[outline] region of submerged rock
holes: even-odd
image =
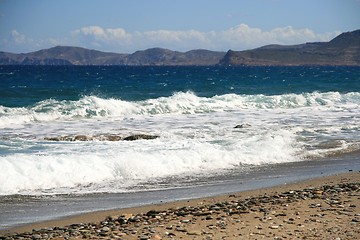
[[[101,135],[92,136],[80,135],[70,135],[66,136],[50,137],[45,137],[44,140],[49,141],[120,141],[122,140],[127,141],[142,140],[140,139],[150,140],[155,139],[160,137],[156,135],[137,134],[128,136],[124,138],[122,136],[114,134],[103,134]]]
[[[237,125],[233,128],[246,128],[251,127],[251,125],[247,123],[244,123],[242,124]]]
[[[94,140],[94,137],[90,136],[80,135],[76,135],[72,136],[71,135],[67,136],[51,137],[45,137],[44,140],[51,141],[89,141]]]
[[[94,136],[78,135],[68,135],[68,136],[50,137],[45,137],[44,140],[51,141],[91,141],[95,139],[95,137]]]
[[[143,139],[149,140],[159,138],[159,136],[155,135],[138,134],[137,134],[133,135],[132,135],[124,138],[123,140],[127,141],[131,141]]]

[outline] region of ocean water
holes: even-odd
[[[319,161],[326,158],[352,153],[358,154],[360,149],[360,67],[146,67],[62,66],[0,66],[0,195],[41,195],[104,193],[123,193],[176,188],[215,180],[227,179],[234,174],[246,174],[250,169],[272,167],[286,163],[306,161]],[[124,137],[135,134],[155,135],[160,137],[152,140],[120,141],[108,141],[105,137],[114,135]],[[52,141],[51,138],[74,137],[79,135],[87,136],[89,141]]]

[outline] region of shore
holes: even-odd
[[[220,196],[152,205],[116,210],[94,212],[55,220],[36,223],[14,228],[0,232],[0,239],[47,239],[97,239],[101,238],[128,239],[270,239],[360,239],[360,172],[350,172],[349,173],[333,175],[274,187],[242,192]]]

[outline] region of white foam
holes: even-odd
[[[287,131],[278,131],[246,139],[240,139],[232,138],[225,142],[220,141],[216,144],[200,138],[190,139],[182,137],[166,136],[156,140],[131,142],[113,142],[103,143],[97,142],[87,143],[59,143],[47,145],[48,149],[32,154],[17,153],[12,155],[0,156],[0,164],[3,174],[0,175],[0,194],[23,194],[62,193],[87,191],[85,186],[90,184],[94,186],[90,191],[123,191],[127,187],[140,181],[147,181],[164,177],[197,174],[209,174],[213,172],[236,167],[243,164],[257,164],[287,162],[296,160],[295,148],[291,146],[293,135]],[[116,182],[115,186],[109,187],[109,182]]]
[[[80,118],[128,117],[134,115],[183,114],[191,114],[230,111],[236,111],[240,109],[286,109],[308,107],[322,107],[351,108],[360,104],[360,93],[355,92],[343,94],[337,92],[319,93],[289,94],[269,96],[263,95],[248,95],[226,94],[209,98],[196,96],[193,92],[180,92],[168,97],[163,97],[143,101],[133,102],[110,98],[111,99],[105,99],[94,96],[86,96],[77,101],[59,101],[51,99],[45,100],[32,107],[24,108],[12,108],[0,106],[0,127],[6,127],[10,125],[23,124],[34,122],[48,122],[60,120],[76,120]]]
[[[104,99],[92,96],[82,98],[77,101],[58,101],[49,99],[28,108],[12,108],[0,107],[0,120],[2,128],[0,136],[0,194],[39,194],[99,192],[103,191],[114,192],[127,191],[129,187],[135,186],[141,182],[156,181],[161,178],[182,176],[207,175],[236,168],[244,164],[259,165],[299,161],[305,158],[320,157],[360,149],[359,130],[360,93],[351,93],[343,94],[334,92],[322,93],[289,94],[276,96],[254,95],[250,96],[229,94],[207,98],[188,92],[175,94],[171,96],[135,102],[130,102],[114,99]],[[117,142],[50,142],[43,139],[50,136],[113,134],[124,136],[134,133],[144,133],[160,135],[159,139],[130,142],[121,141]],[[244,123],[247,128],[234,129],[235,125]]]

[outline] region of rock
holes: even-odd
[[[202,234],[201,231],[198,231],[194,230],[192,231],[188,231],[187,234],[190,235],[197,235],[198,236]]]
[[[35,235],[32,235],[32,239],[36,240],[37,239],[42,239],[41,235],[37,234],[33,234]]]
[[[122,137],[118,135],[106,135],[105,138],[105,140],[110,141],[118,141],[122,140]]]
[[[165,232],[166,235],[170,237],[172,236],[176,236],[177,235],[172,232]]]
[[[280,227],[277,225],[272,225],[270,226],[269,227],[269,228],[274,229],[278,229]]]
[[[146,216],[153,217],[157,216],[160,212],[155,210],[151,210],[147,212],[146,215]]]
[[[102,134],[100,135],[89,136],[85,135],[71,135],[55,137],[45,137],[44,140],[49,141],[95,141],[93,140],[102,141],[119,141],[123,140],[127,141],[142,140],[140,139],[150,140],[155,139],[160,137],[156,135],[138,134],[131,135],[124,138],[118,135],[114,134]]]
[[[78,135],[74,137],[74,141],[87,141],[92,140],[92,137],[90,137],[83,135]]]
[[[210,211],[204,211],[206,212],[197,211],[199,212],[194,212],[193,215],[196,216],[208,216],[212,214]]]
[[[313,191],[313,194],[320,195],[324,194],[323,193],[323,191],[319,189],[317,189]]]
[[[44,140],[49,141],[60,141],[60,137],[45,137]]]
[[[177,226],[176,231],[182,232],[186,232],[188,231],[184,228],[182,227],[178,227]]]
[[[237,125],[233,128],[241,128],[239,129],[243,128],[247,128],[251,127],[251,125],[247,123],[245,123]]]
[[[105,226],[106,227],[104,227],[100,230],[104,232],[109,232],[110,230],[110,228]]]
[[[155,139],[160,137],[155,135],[154,135],[138,134],[134,134],[136,135],[131,135],[127,137],[126,136],[123,140],[127,141],[142,140],[140,139],[150,140]]]
[[[287,216],[287,214],[283,212],[279,213],[277,213],[276,212],[275,217],[283,216]]]

